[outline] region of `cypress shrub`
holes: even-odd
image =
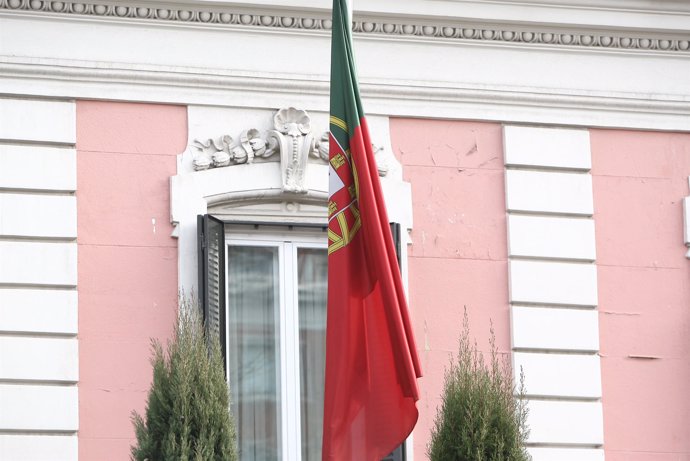
[[[485,360],[476,343],[470,341],[468,316],[465,310],[457,357],[452,357],[445,374],[445,382],[441,405],[438,409],[427,450],[430,461],[526,461],[531,459],[524,446],[528,433],[527,414],[524,397],[524,376],[521,369],[519,387],[513,383],[511,368],[506,358],[501,358],[497,351],[493,324],[490,331],[490,360]]]
[[[230,415],[229,392],[224,373],[219,341],[207,341],[198,307],[193,301],[181,301],[173,339],[169,341],[165,353],[159,340],[152,340],[152,350],[153,380],[146,403],[145,418],[133,411],[132,416],[136,437],[136,444],[131,449],[131,460],[138,461],[237,461],[235,427]]]

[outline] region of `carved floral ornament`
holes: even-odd
[[[258,129],[250,128],[241,132],[238,139],[233,139],[229,134],[203,140],[195,139],[191,146],[194,153],[193,167],[197,171],[236,165],[279,160],[281,165],[281,174],[284,192],[306,193],[305,174],[309,159],[317,163],[326,164],[328,160],[328,131],[317,137],[312,133],[311,120],[308,112],[291,107],[278,110],[273,117],[273,129],[266,131],[263,135]],[[380,176],[385,176],[389,168],[379,159],[382,148],[372,146],[376,156]]]

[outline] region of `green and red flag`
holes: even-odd
[[[417,380],[421,373],[398,264],[366,121],[360,101],[353,56],[349,15],[345,0],[333,0],[330,108],[328,236],[328,303],[323,445],[323,461],[379,461],[406,439],[419,418],[416,403],[418,396]]]

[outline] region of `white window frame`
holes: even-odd
[[[280,401],[279,430],[282,459],[301,460],[301,424],[300,403],[301,375],[298,371],[290,374],[289,370],[299,370],[299,321],[297,251],[301,248],[317,248],[327,251],[327,234],[323,230],[298,228],[291,230],[281,229],[277,226],[272,226],[252,232],[237,230],[240,226],[226,224],[225,237],[225,275],[226,283],[230,283],[229,270],[228,247],[235,246],[273,247],[278,249],[279,293],[278,325],[279,329],[279,363]],[[229,350],[230,335],[229,312],[226,312],[226,350]],[[226,354],[226,378],[229,382],[230,367],[228,354]],[[230,291],[227,287],[225,304],[226,309],[230,309],[229,295]]]

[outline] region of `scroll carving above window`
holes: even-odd
[[[309,161],[325,164],[328,160],[329,141],[327,131],[318,135],[312,132],[311,118],[306,111],[290,107],[278,110],[273,117],[273,128],[262,133],[258,129],[250,128],[242,131],[237,140],[228,134],[206,139],[194,139],[191,147],[194,154],[193,166],[196,171],[225,167],[241,164],[249,164],[262,162],[279,161],[281,165],[281,172],[284,192],[306,193],[305,172]],[[380,176],[386,176],[388,169],[387,162],[379,158],[383,148],[372,146],[376,156]]]

